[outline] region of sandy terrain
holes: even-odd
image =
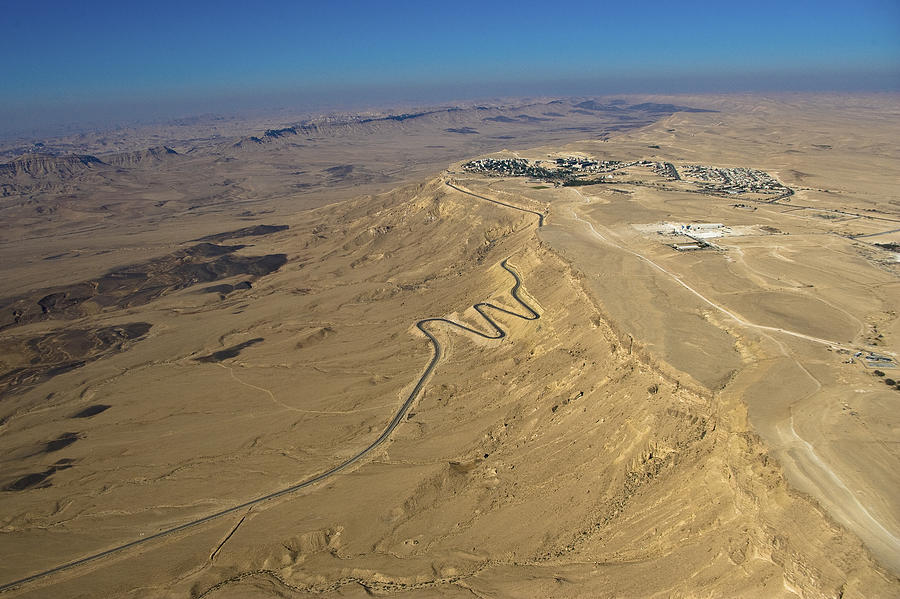
[[[434,139],[485,138],[446,130],[476,128],[473,114],[359,124],[330,133],[287,133],[264,143],[249,142],[139,160],[139,167],[94,165],[77,173],[16,174],[8,186],[1,251],[7,288],[0,298],[2,506],[0,585],[85,559],[90,560],[7,589],[9,596],[261,597],[340,596],[618,596],[879,597],[900,595],[900,519],[896,404],[900,394],[859,353],[897,354],[898,267],[893,250],[879,246],[900,219],[892,185],[898,178],[897,99],[891,97],[677,98],[677,103],[719,112],[650,113],[638,128],[606,103],[568,103],[573,128],[590,118],[595,131],[560,131],[515,115],[564,120],[559,104],[478,114],[479,128],[502,127],[516,139],[434,143]],[[458,161],[514,144],[516,158],[573,156],[761,169],[795,191],[789,198],[704,193],[642,165],[603,184],[561,188],[528,178],[468,173]],[[663,222],[724,223],[736,231],[697,251],[675,251],[671,238],[637,226]],[[210,193],[232,167],[241,189]],[[428,144],[449,146],[410,163],[409,153]]]
[[[514,180],[486,182],[498,193],[524,196],[551,206],[543,238],[575,262],[610,316],[652,352],[708,388],[734,393],[748,404],[753,424],[774,450],[792,483],[824,504],[832,516],[859,533],[884,563],[900,571],[900,506],[896,502],[898,454],[892,449],[898,426],[891,403],[897,397],[860,357],[848,365],[848,353],[871,350],[894,357],[898,348],[884,332],[896,330],[897,266],[891,251],[871,244],[888,239],[900,220],[890,183],[898,174],[889,140],[900,131],[892,122],[898,108],[895,103],[882,104],[882,118],[872,117],[873,107],[842,97],[843,112],[835,119],[857,123],[833,147],[781,131],[782,147],[749,141],[767,119],[804,124],[815,133],[822,108],[797,100],[795,106],[757,107],[725,121],[722,113],[679,115],[611,143],[574,145],[570,150],[601,159],[677,156],[680,164],[699,163],[764,169],[791,183],[806,181],[788,200],[735,205],[735,198],[702,197],[621,183],[623,189],[600,186],[546,190]],[[714,240],[721,252],[675,253],[656,236],[643,234],[625,225],[655,220],[766,226],[762,235],[742,235]],[[541,159],[559,148],[519,154]],[[684,142],[677,137],[678,126],[687,128]],[[743,164],[733,156],[736,146],[742,152]],[[727,129],[725,143],[714,129]],[[866,417],[853,408],[865,404]],[[863,162],[858,155],[873,149]]]

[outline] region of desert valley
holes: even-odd
[[[8,597],[725,597],[900,597],[900,319],[900,144],[900,100],[896,94],[770,95],[737,94],[543,99],[335,115],[292,120],[201,120],[0,145],[0,549],[0,590]]]

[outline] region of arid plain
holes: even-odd
[[[900,99],[894,95],[862,96],[717,96],[549,100],[260,124],[256,133],[202,135],[203,125],[48,141],[38,148],[9,144],[0,171],[0,306],[0,440],[3,468],[0,474],[0,583],[9,597],[298,597],[304,596],[579,597],[628,596],[875,597],[900,596],[900,463],[897,370],[900,227]]]

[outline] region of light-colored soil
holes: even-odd
[[[605,311],[631,335],[643,341],[649,351],[711,389],[734,376],[721,393],[747,402],[753,424],[774,450],[795,487],[815,497],[836,518],[862,536],[886,566],[900,570],[900,505],[895,502],[900,458],[895,449],[898,424],[893,405],[900,397],[858,359],[851,365],[840,347],[896,354],[896,339],[885,332],[896,330],[897,272],[889,252],[868,245],[882,236],[855,240],[849,235],[896,228],[898,217],[889,180],[900,173],[885,159],[900,156],[900,150],[885,138],[900,131],[884,120],[897,111],[896,104],[883,104],[883,115],[875,115],[846,98],[843,119],[856,118],[856,126],[823,159],[820,146],[799,150],[803,133],[793,125],[814,120],[822,108],[804,103],[783,112],[762,107],[756,115],[679,115],[611,143],[574,146],[599,159],[634,158],[634,139],[656,144],[667,139],[666,158],[708,164],[769,169],[794,186],[802,179],[804,186],[783,205],[757,204],[752,211],[738,210],[729,199],[622,185],[613,191],[602,187],[533,191],[513,180],[485,183],[505,193],[520,194],[550,203],[549,224],[542,237],[573,260],[576,267],[585,272]],[[624,224],[656,221],[724,222],[730,225],[767,225],[779,234],[716,238],[722,252],[675,253],[658,237],[632,234]],[[775,113],[784,125],[784,146],[751,137]],[[818,208],[862,215],[852,218],[823,219],[820,212],[804,209],[813,199]],[[735,146],[744,154],[740,163],[733,154]],[[543,149],[529,153],[538,158],[547,154]],[[873,150],[862,158],[856,153],[866,148]],[[708,144],[705,156],[696,152]]]
[[[734,208],[735,200],[631,184],[545,189],[532,181],[461,175],[458,164],[428,181],[301,212],[275,198],[272,224],[289,224],[289,230],[221,242],[246,245],[238,256],[287,255],[285,266],[229,293],[201,293],[202,286],[245,281],[245,275],[175,290],[151,300],[64,321],[47,317],[0,333],[16,343],[64,328],[147,322],[150,332],[100,356],[88,347],[85,364],[39,381],[26,382],[2,399],[3,485],[57,465],[45,485],[0,492],[0,554],[0,584],[157,533],[296,484],[356,455],[380,435],[426,369],[433,350],[414,323],[438,316],[487,330],[472,306],[482,301],[518,310],[504,258],[522,279],[522,297],[541,314],[537,321],[496,315],[507,336],[486,340],[439,322],[430,326],[444,350],[434,372],[389,440],[357,463],[320,483],[23,585],[8,596],[399,597],[596,597],[601,596],[883,597],[900,595],[897,421],[899,394],[841,348],[897,352],[897,271],[879,247],[843,236],[838,223],[780,205]],[[879,217],[895,218],[888,180],[898,175],[888,116],[899,111],[894,98],[705,98],[719,113],[681,113],[611,140],[517,150],[525,158],[578,151],[600,158],[666,160],[767,169],[789,184],[824,190],[819,205],[877,209]],[[778,229],[715,240],[721,249],[682,253],[632,226],[665,220]],[[146,258],[244,221],[204,216],[197,235],[145,230]],[[101,256],[96,261],[73,259],[67,282],[86,280],[124,262]],[[540,230],[537,217],[452,189],[448,181],[477,195],[547,214]],[[45,260],[17,293],[36,289],[50,268]],[[45,452],[66,431],[79,438],[60,450]],[[809,144],[831,145],[836,156],[821,160]],[[841,166],[865,147],[873,161]],[[71,417],[89,406],[110,406],[90,418]],[[133,242],[126,263],[144,259]],[[9,269],[27,273],[31,258]]]

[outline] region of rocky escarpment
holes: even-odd
[[[592,99],[581,102],[555,101],[548,104],[532,103],[519,105],[455,107],[409,112],[331,117],[305,121],[281,128],[267,130],[261,134],[243,137],[233,143],[232,147],[245,149],[281,141],[349,136],[354,135],[368,135],[397,130],[416,130],[431,126],[448,133],[481,134],[475,127],[488,122],[495,127],[531,125],[539,127],[551,126],[555,118],[566,118],[563,113],[546,111],[551,104],[563,110],[571,106],[569,117],[574,113],[600,119],[611,116],[647,123],[653,119],[679,112],[710,112],[709,110],[672,104],[650,103],[630,104],[622,100],[613,100],[603,104]]]
[[[64,178],[85,172],[87,170],[101,168],[108,165],[97,157],[90,155],[76,155],[56,156],[45,154],[27,154],[17,158],[11,162],[0,165],[0,182],[13,182],[17,180],[55,177]]]
[[[69,192],[80,184],[113,178],[127,169],[145,168],[155,166],[183,156],[167,146],[159,146],[139,151],[106,155],[101,158],[86,154],[69,154],[60,156],[48,154],[25,154],[7,163],[0,164],[0,197],[39,191]]]
[[[178,152],[171,148],[166,146],[159,146],[138,151],[121,153],[104,156],[105,162],[111,165],[128,168],[145,166],[149,164],[153,165],[182,156]]]

